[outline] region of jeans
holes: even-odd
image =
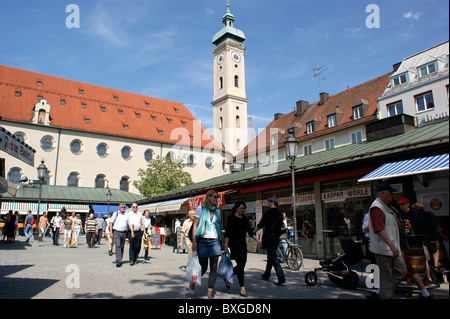
[[[272,267],[274,268],[279,282],[285,282],[285,277],[279,260],[277,256],[276,251],[279,245],[279,235],[277,234],[266,235],[268,236],[264,240],[267,253],[267,258],[266,269],[263,275],[264,278],[266,279],[270,278]]]
[[[59,233],[60,228],[58,227],[57,227],[53,230],[53,234],[52,236],[53,240],[53,244],[56,245],[58,245]]]
[[[27,240],[29,240],[32,236],[33,232],[32,225],[28,224],[27,224],[24,230],[25,235]]]

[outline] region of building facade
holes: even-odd
[[[390,82],[383,93],[378,102],[378,118],[381,119],[394,116],[400,114],[407,114],[416,118],[416,124],[419,126],[425,125],[442,120],[448,120],[449,116],[449,43],[448,41],[405,58],[400,64],[395,66],[397,70],[390,76]]]
[[[184,161],[188,166],[184,169],[191,174],[195,182],[227,173],[227,168],[225,164],[226,152],[183,104],[41,74],[0,65],[0,95],[1,125],[22,141],[35,149],[35,166],[26,165],[14,156],[4,153],[0,156],[5,157],[5,178],[17,184],[24,175],[33,180],[36,176],[36,167],[43,158],[48,169],[46,181],[49,185],[109,188],[138,193],[132,182],[138,178],[138,169],[146,169],[149,162],[158,157],[168,156],[175,160]]]

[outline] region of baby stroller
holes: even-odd
[[[319,262],[321,266],[320,268],[315,268],[314,271],[307,272],[305,275],[305,281],[308,286],[314,286],[317,282],[317,271],[322,270],[328,274],[330,281],[337,284],[343,284],[344,288],[349,289],[356,289],[359,282],[359,278],[358,274],[349,268],[364,259],[364,254],[361,247],[361,243],[353,241],[351,238],[339,236],[338,238],[344,252],[339,255]]]

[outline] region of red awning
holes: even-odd
[[[206,194],[202,194],[204,195],[200,195],[190,198],[188,201],[188,210],[196,209],[196,208],[202,204]],[[224,199],[225,194],[236,191],[233,189],[234,190],[229,190],[221,192],[218,192],[219,196],[218,201],[218,207],[222,207],[225,206],[225,197]]]

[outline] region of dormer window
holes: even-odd
[[[337,124],[336,114],[332,114],[327,117],[327,124],[328,128],[330,128],[336,126]]]
[[[114,101],[119,102],[119,97],[115,96],[114,97]]]
[[[314,124],[313,122],[309,122],[309,124],[308,122],[306,126],[307,128],[307,132],[305,133],[310,134],[314,133]]]
[[[363,117],[363,109],[361,104],[360,106],[354,107],[353,110],[353,120],[359,119]]]
[[[402,84],[407,82],[407,73],[402,73],[404,74],[401,74],[392,78],[392,84],[394,87]]]
[[[43,85],[42,81],[37,81],[36,84],[38,87],[42,87]]]
[[[437,67],[435,62],[432,62],[425,65],[421,66],[418,67],[419,74],[419,77],[421,77],[437,72]]]

